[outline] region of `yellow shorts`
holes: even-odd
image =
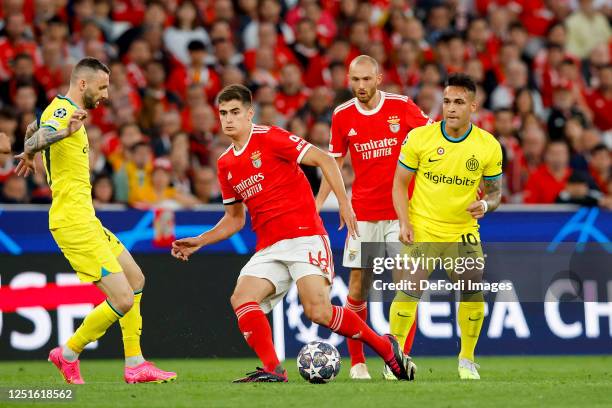
[[[461,232],[452,233],[435,231],[426,226],[417,225],[413,225],[414,233],[414,244],[407,246],[408,255],[412,257],[419,257],[428,258],[425,269],[430,273],[442,264],[449,276],[453,273],[455,268],[460,271],[464,269],[464,265],[473,265],[475,266],[484,265],[484,256],[480,240],[480,236],[477,228],[469,228]],[[472,260],[466,261],[469,257]],[[479,262],[475,262],[476,258]]]
[[[110,273],[117,273],[123,271],[117,258],[125,248],[119,239],[111,232],[103,226],[97,218],[91,221],[68,227],[64,227],[51,230],[54,239],[82,282],[95,282]]]

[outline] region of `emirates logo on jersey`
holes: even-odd
[[[251,156],[252,163],[255,168],[259,168],[262,166],[261,155],[262,155],[260,151],[256,151],[252,153]]]
[[[398,116],[390,116],[387,121],[389,124],[389,129],[394,133],[395,133],[399,132],[400,128],[400,120]]]

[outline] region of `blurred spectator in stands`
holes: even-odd
[[[193,108],[191,112],[191,119],[193,126],[192,130],[190,133],[190,151],[197,163],[203,166],[210,164],[210,147],[215,138],[214,130],[217,126],[217,120],[214,112],[210,105],[203,104]]]
[[[129,51],[124,59],[126,66],[128,82],[136,89],[142,88],[146,86],[145,69],[146,65],[152,60],[152,53],[149,45],[143,38],[138,38],[133,41],[130,46]]]
[[[151,97],[161,102],[165,110],[177,108],[181,105],[181,100],[176,94],[165,88],[166,78],[166,73],[163,65],[157,61],[150,61],[145,68],[145,74],[146,86],[140,89],[141,98]]]
[[[497,86],[491,95],[491,108],[494,110],[500,108],[512,108],[516,94],[520,89],[528,88],[528,69],[525,63],[519,60],[514,60],[505,64],[504,82]],[[530,90],[534,106],[534,112],[541,112],[541,99],[538,93]]]
[[[523,203],[523,193],[526,183],[534,172],[539,168],[542,163],[544,153],[547,143],[546,135],[539,126],[530,125],[524,128],[521,133],[521,145],[522,153],[520,162],[517,163],[519,170],[518,178],[507,179],[506,183],[508,188],[509,195],[507,201],[513,203]],[[513,170],[512,174],[515,174]]]
[[[517,135],[517,131],[513,123],[513,111],[508,108],[500,108],[494,112],[494,135],[498,140],[502,146],[504,157],[504,179],[506,185],[507,193],[511,195],[516,193],[520,184],[520,164],[522,161],[522,149]]]
[[[19,54],[28,54],[36,66],[40,65],[39,55],[37,51],[37,46],[30,36],[24,15],[21,13],[9,13],[4,16],[4,26],[2,32],[3,36],[0,39],[0,79],[4,80],[8,79],[13,72],[11,65],[11,61]]]
[[[429,44],[435,44],[442,34],[450,30],[451,26],[451,12],[446,4],[437,4],[430,8],[427,17],[427,32],[426,39]]]
[[[234,84],[246,84],[246,77],[243,70],[242,70],[237,67],[229,66],[223,69],[223,73],[221,77],[221,86],[222,88],[229,85]]]
[[[257,68],[269,71],[274,77],[278,77],[282,67],[289,63],[298,63],[296,58],[288,46],[284,42],[279,41],[279,37],[275,29],[274,24],[268,22],[259,24],[258,29],[258,35],[259,39],[257,48],[251,48],[246,50],[244,54],[245,62],[245,66],[247,70],[252,71]],[[271,61],[262,61],[263,58],[269,59],[272,52]]]
[[[238,52],[235,43],[230,23],[224,20],[218,20],[213,23],[210,32],[210,40],[212,45],[214,58],[214,67],[215,71],[222,75],[224,74],[226,69],[233,67],[245,71],[243,54]]]
[[[476,112],[473,113],[471,117],[472,122],[481,128],[489,132],[494,133],[495,122],[495,118],[494,113],[484,107],[486,98],[486,93],[481,85],[477,85],[476,98]],[[436,100],[437,108],[438,109],[437,114],[441,114],[440,110],[441,104],[438,100]],[[430,117],[435,120],[438,118],[430,116]],[[481,63],[477,60],[473,60],[478,62],[479,65]],[[441,98],[441,95],[438,95],[438,98]]]
[[[587,57],[595,46],[601,43],[607,43],[612,33],[609,22],[605,15],[593,8],[593,0],[579,0],[579,10],[575,11],[566,21],[567,31],[567,48],[569,52],[582,59]]]
[[[18,120],[18,116],[13,107],[7,106],[0,109],[0,133],[4,133],[6,137],[9,141],[14,151],[17,151],[23,147],[17,143],[17,132],[19,124]]]
[[[313,89],[309,97],[308,102],[295,114],[298,116],[305,122],[307,127],[311,128],[313,124],[320,121],[324,122],[331,123],[331,118],[333,111],[333,107],[331,106],[332,98],[331,91],[326,87],[321,86]]]
[[[125,171],[128,189],[128,198],[127,202],[132,206],[141,201],[143,201],[146,191],[149,187],[151,182],[152,164],[152,150],[149,144],[145,142],[139,142],[131,147],[131,158],[125,165],[121,172]],[[118,190],[116,181],[115,183],[116,190]]]
[[[599,67],[597,67],[597,78],[598,86],[592,89],[587,91],[585,96],[589,106],[593,114],[593,123],[600,131],[608,131],[612,129],[612,65],[609,61],[607,64]]]
[[[330,77],[329,86],[334,95],[332,106],[335,107],[353,98],[353,93],[348,87],[348,70],[346,65],[341,62],[332,62],[328,67]]]
[[[107,160],[103,152],[102,153],[103,136],[100,128],[93,126],[87,126],[87,134],[89,145],[89,164],[92,177],[102,174],[112,174],[113,169],[111,165]]]
[[[285,44],[292,44],[294,41],[294,35],[293,31],[286,23],[281,20],[281,3],[277,0],[260,0],[257,7],[258,13],[257,19],[248,23],[244,29],[242,36],[244,47],[246,50],[258,48],[261,44],[259,43],[261,36],[258,35],[261,25],[265,23],[271,23],[273,27],[274,33],[279,32],[282,36],[282,42]]]
[[[286,129],[291,133],[303,139],[307,139],[308,135],[308,129],[305,123],[300,117],[296,116],[291,119],[286,125]]]
[[[592,179],[590,178],[588,174],[581,171],[573,171],[567,181],[565,188],[560,192],[555,201],[556,203],[567,204],[574,204],[584,206],[597,206],[602,200],[602,206],[605,205],[604,199],[605,195],[594,187]]]
[[[513,125],[517,128],[522,128],[526,117],[531,114],[535,114],[535,104],[532,92],[527,88],[521,88],[516,91],[512,108],[514,113]]]
[[[131,152],[134,145],[143,141],[143,136],[138,126],[134,123],[130,123],[121,126],[119,130],[119,143],[109,155],[107,160],[111,163],[113,170],[113,178],[115,185],[115,192],[117,201],[123,202],[127,202],[128,198],[128,184],[126,168],[126,164],[130,161],[132,156]]]
[[[187,90],[191,85],[197,85],[204,89],[210,103],[212,103],[220,89],[220,80],[217,73],[206,65],[207,52],[205,44],[199,40],[194,40],[188,43],[188,49],[190,60],[184,67],[180,66],[175,68],[168,79],[168,88],[179,95],[183,100],[186,96]]]
[[[32,83],[26,82],[21,82],[16,85],[13,103],[13,105],[19,114],[22,115],[30,113],[35,115],[41,111],[36,106],[37,98],[36,91]]]
[[[402,87],[402,93],[414,98],[416,96],[421,77],[420,64],[422,61],[422,53],[417,43],[409,40],[404,40],[400,45],[397,54],[397,64],[395,64],[394,68],[390,73],[392,80]]]
[[[308,92],[303,86],[300,68],[295,63],[288,63],[281,68],[280,75],[279,87],[275,102],[276,109],[286,120],[294,115],[298,110],[304,106],[308,99]]]
[[[172,175],[171,180],[172,184],[177,191],[187,194],[191,194],[191,181],[189,177],[190,165],[190,153],[189,138],[187,134],[183,133],[174,134],[172,145],[169,157],[172,169]]]
[[[570,151],[570,167],[575,170],[586,172],[588,168],[587,158],[588,150],[585,145],[583,136],[585,128],[579,118],[575,117],[572,117],[566,121],[564,132],[564,138],[569,143]]]
[[[159,130],[152,141],[153,152],[155,157],[165,156],[169,154],[174,141],[174,136],[180,132],[182,128],[181,117],[178,111],[174,109],[172,109],[162,113],[161,126]]]
[[[610,183],[612,180],[612,162],[611,151],[603,144],[598,144],[590,151],[589,172],[594,181],[601,192],[607,195],[612,194],[612,190],[609,190]]]
[[[194,196],[177,191],[171,184],[171,177],[172,167],[170,161],[166,158],[158,158],[154,160],[151,178],[146,183],[141,190],[137,200],[132,204],[138,208],[147,208],[160,206],[174,208],[191,207],[200,203]]]
[[[574,93],[566,88],[557,88],[553,94],[553,105],[548,118],[548,129],[550,140],[559,140],[564,138],[564,130],[566,122],[572,117],[577,117],[583,124],[586,124],[586,118],[575,102],[575,98]]]
[[[181,112],[181,116],[182,130],[189,133],[193,130],[192,118],[191,118],[193,109],[198,106],[203,105],[207,103],[205,93],[203,88],[198,85],[191,84],[187,89],[184,107]]]
[[[188,50],[188,45],[192,40],[197,40],[209,47],[210,41],[208,34],[203,26],[203,21],[198,9],[193,0],[184,0],[178,6],[175,13],[173,26],[167,28],[164,32],[163,37],[165,46],[183,65],[189,65],[191,61]]]
[[[259,104],[256,114],[256,118],[253,120],[258,124],[268,126],[277,126],[284,127],[287,120],[286,116],[280,114],[274,105],[270,103]]]
[[[35,76],[45,91],[46,100],[48,101],[53,99],[59,92],[59,87],[61,86],[62,68],[65,56],[62,55],[62,43],[59,41],[47,39],[42,42],[42,52],[43,64],[35,70]]]
[[[572,171],[569,165],[569,148],[565,142],[560,140],[553,140],[547,145],[544,155],[544,162],[529,178],[526,184],[524,194],[524,202],[531,204],[550,204],[555,202],[560,192],[564,190]]]
[[[304,73],[304,82],[307,87],[314,87],[323,84],[322,71],[326,68],[327,62],[317,39],[315,22],[307,18],[303,18],[298,21],[296,28],[296,42],[292,45],[291,49],[301,67],[302,72]]]
[[[336,37],[337,31],[337,26],[333,16],[329,11],[322,8],[322,4],[315,0],[300,0],[297,6],[292,9],[287,13],[286,20],[289,25],[297,31],[297,25],[299,25],[299,21],[304,18],[308,19],[315,24],[315,32],[322,44],[327,45]]]
[[[136,121],[136,116],[142,107],[142,101],[137,89],[128,81],[127,70],[121,61],[113,61],[109,67],[111,71],[110,77],[109,98],[109,102],[114,115],[114,123],[105,126],[101,126],[102,131],[105,132],[121,127],[122,125]]]
[[[112,180],[110,176],[104,173],[101,173],[94,178],[92,185],[92,192],[93,204],[96,208],[105,206],[114,202],[114,188]]]
[[[217,180],[214,171],[209,167],[202,167],[195,170],[193,176],[193,192],[195,196],[201,204],[221,203],[222,199],[217,187]]]
[[[370,27],[368,21],[357,21],[350,26],[349,36],[350,50],[349,54],[344,62],[346,63],[350,63],[350,61],[356,57],[361,54],[367,53],[367,49],[369,45],[371,40],[370,35]]]
[[[581,67],[582,74],[588,88],[596,88],[600,86],[600,69],[610,64],[610,49],[608,45],[603,43],[598,45],[592,50],[588,59],[582,61]]]
[[[2,189],[0,197],[0,202],[8,204],[24,204],[29,202],[28,192],[26,179],[15,174],[12,174],[7,177],[2,186]]]
[[[417,104],[425,114],[433,120],[436,121],[441,120],[442,92],[438,87],[430,84],[423,84],[417,94],[415,100]]]
[[[131,0],[121,0],[121,3],[127,3],[122,13],[126,14],[123,18],[128,20],[133,19],[131,22],[132,28],[128,29],[118,38],[116,42],[119,49],[119,55],[122,56],[128,51],[133,41],[142,37],[145,30],[149,27],[164,27],[167,21],[167,17],[164,2],[157,0],[151,0],[147,1],[147,5],[142,20],[138,14],[129,15],[135,11]]]
[[[32,57],[28,54],[23,53],[15,56],[10,65],[13,71],[12,77],[0,82],[0,97],[2,102],[7,105],[13,104],[15,99],[18,85],[26,83],[33,86],[35,94],[35,102],[38,107],[42,108],[46,106],[47,101],[47,97],[45,89],[38,81],[35,75],[35,66]]]

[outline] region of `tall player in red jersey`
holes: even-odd
[[[353,310],[365,321],[367,317],[367,300],[372,274],[362,268],[361,242],[399,243],[399,226],[392,200],[393,177],[402,142],[412,129],[432,122],[408,97],[377,90],[383,79],[376,60],[366,55],[360,55],[351,62],[348,75],[354,98],[338,106],[333,113],[329,151],[341,169],[345,157],[349,150],[355,174],[352,192],[352,202],[358,222],[359,237],[347,237],[343,260],[343,266],[351,269],[346,309]],[[415,324],[410,330],[403,324],[401,294],[395,298],[390,311],[390,323],[391,333],[396,336],[405,353],[409,355],[416,328]],[[352,365],[350,375],[354,379],[370,379],[362,344],[349,338],[347,342]],[[329,184],[323,180],[316,202],[319,210],[331,191]],[[396,378],[385,368],[384,377],[388,379]]]
[[[229,85],[218,96],[219,112],[223,133],[231,138],[234,143],[218,159],[218,177],[226,210],[224,216],[214,228],[196,237],[178,240],[173,243],[172,255],[183,260],[202,247],[226,239],[243,228],[245,221],[245,206],[249,210],[253,229],[257,237],[256,252],[240,273],[231,301],[238,320],[238,325],[248,344],[262,361],[262,367],[235,382],[287,382],[287,375],[275,353],[270,325],[265,315],[280,301],[295,280],[305,315],[314,322],[344,336],[359,339],[376,351],[399,379],[414,379],[414,365],[403,353],[396,339],[390,335],[379,336],[354,312],[331,304],[329,293],[334,274],[333,260],[328,237],[316,209],[314,197],[309,184],[298,164],[318,166],[339,199],[341,224],[347,223],[349,234],[355,236],[356,219],[344,188],[341,174],[333,160],[326,154],[302,139],[278,127],[261,126],[251,123],[254,114],[251,92],[243,85]]]

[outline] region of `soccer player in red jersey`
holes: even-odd
[[[245,221],[245,206],[249,210],[253,229],[257,237],[256,252],[240,273],[231,301],[238,320],[238,325],[248,344],[262,361],[263,367],[234,382],[287,382],[287,375],[275,353],[270,325],[265,315],[280,301],[295,280],[305,315],[314,322],[344,336],[359,339],[376,351],[399,379],[413,379],[414,365],[403,353],[396,339],[390,335],[377,335],[355,312],[331,304],[329,293],[334,274],[333,260],[328,237],[316,209],[314,197],[308,182],[298,164],[318,166],[339,198],[341,225],[346,223],[350,234],[355,235],[355,216],[345,191],[340,171],[329,156],[306,141],[280,128],[252,124],[253,112],[251,91],[241,85],[229,85],[218,94],[219,114],[223,132],[233,140],[233,144],[218,158],[218,174],[226,213],[214,228],[196,237],[181,239],[173,243],[172,256],[184,260],[202,247],[228,238],[243,228]]]
[[[352,202],[358,222],[359,237],[347,237],[342,265],[351,269],[346,309],[353,310],[365,321],[367,317],[367,299],[372,276],[371,271],[364,271],[362,263],[361,242],[399,243],[399,227],[392,200],[392,183],[401,145],[409,131],[432,122],[409,97],[377,90],[383,79],[376,60],[366,55],[360,55],[351,62],[348,75],[354,98],[338,106],[333,113],[329,151],[341,169],[345,157],[349,150],[355,175],[352,192]],[[398,340],[405,352],[409,353],[415,333],[415,327],[410,328],[403,324],[402,293],[398,292],[390,311],[390,331]],[[362,343],[347,338],[347,343],[352,365],[350,376],[355,379],[371,379],[367,369]],[[324,179],[316,200],[319,210],[332,190]],[[396,378],[385,368],[384,376],[388,379]]]

